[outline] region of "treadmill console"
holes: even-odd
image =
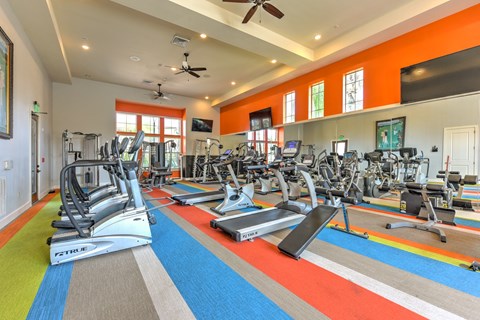
[[[228,159],[231,155],[232,153],[232,149],[228,149],[221,155],[220,155],[219,159],[220,161],[224,161]]]
[[[285,158],[294,158],[298,156],[300,152],[301,146],[302,141],[298,140],[291,140],[286,142],[282,152],[282,157]]]

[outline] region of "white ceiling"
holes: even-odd
[[[247,25],[240,22],[253,4],[229,3],[216,0],[10,0],[10,4],[37,51],[54,82],[68,83],[75,77],[145,89],[146,94],[157,88],[156,83],[162,83],[162,91],[171,95],[172,100],[178,95],[203,99],[209,95],[213,106],[222,106],[350,55],[478,3],[474,0],[271,0],[269,1],[286,15],[279,20],[263,10],[258,10]],[[175,75],[167,66],[181,66],[184,51],[190,52],[189,63],[192,67],[206,67],[198,79],[186,74]],[[175,34],[190,39],[186,48],[175,46],[170,43]],[[129,59],[132,55],[141,58],[137,63]],[[315,34],[323,35],[319,42],[313,39]],[[91,49],[86,51],[80,47],[87,43]],[[199,33],[206,33],[209,37],[201,39]],[[271,59],[278,59],[276,64],[269,63]],[[231,81],[238,83],[232,87]]]

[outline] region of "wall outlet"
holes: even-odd
[[[4,170],[9,170],[13,169],[13,161],[11,160],[5,160],[4,163]]]

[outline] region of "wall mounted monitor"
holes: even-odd
[[[254,131],[259,130],[270,128],[272,127],[272,118],[271,107],[267,108],[252,112],[249,114],[250,124],[250,131]]]
[[[409,66],[401,69],[401,103],[403,104],[468,93],[480,91],[480,46],[475,47],[430,60]]]
[[[211,133],[213,128],[213,120],[196,118],[192,118],[192,131],[201,132],[207,132]]]

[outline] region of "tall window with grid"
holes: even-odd
[[[295,92],[293,91],[284,95],[284,123],[290,123],[295,122]]]
[[[322,82],[314,84],[315,85],[310,86],[309,97],[310,95],[309,104],[309,118],[312,119],[322,117],[324,116],[324,83],[322,80]]]
[[[171,163],[172,168],[179,168],[179,161],[181,141],[182,140],[181,131],[181,119],[173,118],[163,118],[164,122],[163,121],[164,127],[163,131],[164,137],[164,141],[166,142],[171,140],[176,147],[174,149],[171,143],[167,145],[167,151],[170,151],[166,155],[166,164]]]
[[[154,142],[152,143],[165,142],[171,139],[175,144],[177,148],[171,148],[172,144],[167,144],[166,164],[170,163],[170,156],[171,158],[172,169],[180,168],[179,167],[178,159],[181,148],[182,135],[181,134],[181,119],[173,118],[168,118],[152,115],[134,114],[117,112],[116,116],[117,120],[117,135],[122,139],[125,137],[133,138],[138,130],[143,130],[145,134],[144,142]],[[149,167],[150,163],[150,149],[147,147],[144,151],[142,167]]]
[[[363,109],[363,102],[364,98],[363,94],[364,74],[363,69],[359,69],[348,73],[344,75],[344,87],[343,110],[344,113],[349,112],[361,110]]]
[[[248,132],[247,137],[249,143],[254,146],[259,155],[265,155],[268,162],[274,161],[274,155],[272,151],[271,151],[274,146],[278,146],[278,129],[263,129],[265,130],[252,131]]]

